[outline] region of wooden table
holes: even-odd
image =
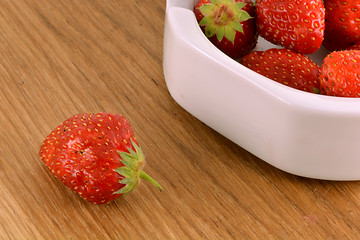
[[[306,179],[285,173],[265,163],[211,129],[182,109],[169,95],[164,79],[162,65],[162,47],[165,7],[165,0],[144,1],[126,0],[91,1],[1,0],[0,5],[0,131],[0,239],[350,239],[360,239],[360,182],[335,182]],[[162,193],[144,181],[135,192],[107,205],[91,205],[69,190],[53,177],[38,157],[38,150],[43,140],[59,123],[76,113],[101,111],[121,113],[129,119],[146,156],[147,163],[144,169],[166,189]]]

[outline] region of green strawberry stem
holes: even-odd
[[[159,189],[159,191],[162,191],[163,189],[161,185],[157,183],[154,179],[142,170],[139,170],[139,177],[149,182]]]
[[[114,170],[125,178],[119,181],[125,186],[113,193],[116,194],[124,194],[128,193],[132,191],[137,187],[139,182],[139,178],[141,178],[148,181],[158,188],[161,192],[164,189],[151,177],[142,170],[144,163],[144,156],[142,151],[140,147],[132,140],[131,140],[134,150],[128,147],[128,152],[119,152],[121,159],[122,157],[122,163],[125,165]]]
[[[248,4],[244,2],[235,2],[232,0],[225,0],[221,1],[211,0],[211,2],[202,5],[198,8],[204,17],[200,20],[199,25],[204,27],[206,36],[209,38],[215,35],[218,41],[221,42],[224,37],[228,40],[234,44],[236,32],[244,33],[242,23],[252,18],[246,10],[242,9]]]
[[[215,20],[216,25],[217,24],[221,23],[222,16],[225,10],[225,6],[223,4],[219,9],[214,20]]]

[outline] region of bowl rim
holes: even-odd
[[[342,97],[331,96],[311,93],[295,89],[274,81],[264,76],[249,69],[227,56],[214,46],[210,42],[202,32],[196,20],[195,15],[193,15],[192,24],[193,29],[192,32],[198,32],[199,40],[201,44],[196,44],[196,46],[190,41],[188,39],[184,39],[186,43],[196,50],[209,57],[214,61],[218,62],[218,64],[230,71],[233,71],[251,81],[255,84],[279,98],[283,101],[289,104],[303,109],[325,113],[340,114],[360,115],[360,98]],[[167,15],[170,10],[177,11],[191,11],[193,14],[193,9],[197,0],[167,0],[166,11]],[[209,42],[214,49],[208,51]],[[272,45],[275,47],[280,47],[278,46]],[[207,46],[206,48],[201,45]]]

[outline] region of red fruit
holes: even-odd
[[[280,45],[298,52],[302,54],[311,54],[317,51],[320,47],[323,41],[325,24],[325,10],[322,0],[296,0],[290,1],[268,0],[257,0],[256,11],[257,15],[257,19],[256,21],[259,35],[271,42],[277,45]]]
[[[347,48],[346,50],[360,50],[360,42],[356,42],[356,43]]]
[[[324,3],[326,11],[326,25],[323,46],[330,51],[344,50],[349,48],[352,45],[360,41],[360,1],[356,0],[325,0]]]
[[[343,97],[360,97],[360,50],[346,50],[342,51],[333,52],[324,58],[323,63],[321,67],[320,84],[322,93],[327,95]]]
[[[115,114],[105,113],[90,114],[85,113],[83,114],[75,115],[65,121],[60,125],[44,140],[39,153],[41,159],[56,177],[62,181],[67,187],[76,192],[87,201],[96,204],[100,204],[107,203],[118,198],[123,194],[128,193],[135,189],[139,182],[139,177],[148,180],[161,190],[161,186],[155,182],[152,178],[142,171],[144,163],[144,157],[142,151],[138,145],[132,129],[129,123],[123,116]]]
[[[243,57],[240,61],[240,63],[258,73],[275,81],[296,89],[318,94],[320,90],[319,80],[320,70],[319,66],[307,57],[289,49],[270,49],[264,52],[262,51],[255,51]]]
[[[196,6],[194,11],[198,22],[202,30],[213,44],[227,55],[232,58],[236,59],[247,54],[254,48],[257,43],[258,34],[257,36],[255,19],[253,18],[255,15],[255,8],[251,0],[200,0]]]

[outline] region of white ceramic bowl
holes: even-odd
[[[273,81],[243,66],[220,51],[204,36],[197,23],[193,10],[195,0],[167,0],[167,5],[164,34],[163,65],[164,75],[169,92],[176,102],[197,118],[212,128],[261,159],[278,168],[293,174],[312,178],[334,180],[360,180],[360,99],[324,96],[296,90]],[[320,65],[323,58],[326,54],[325,50],[321,49],[310,57]],[[260,38],[256,50],[264,50],[275,46]]]

